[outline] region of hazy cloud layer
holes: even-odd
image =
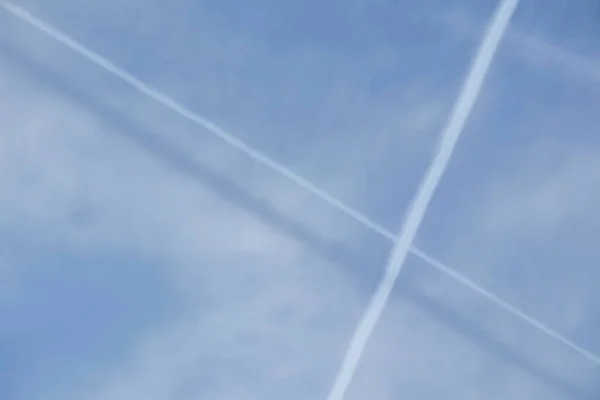
[[[271,171],[250,160],[2,11],[0,28],[0,238],[0,397],[10,399],[324,399],[356,322],[379,277],[390,244]],[[297,5],[265,0],[242,6],[232,1],[185,1],[168,5],[155,1],[30,1],[19,3],[339,197],[394,231],[400,226],[405,209],[435,148],[436,141],[495,1],[305,2]],[[558,0],[545,10],[526,0],[499,54],[479,102],[416,242],[421,248],[592,351],[600,354],[597,234],[600,230],[597,113],[600,90],[592,75],[594,50],[585,38],[592,28],[545,30],[564,8]],[[600,391],[598,369],[574,353],[412,257],[366,353],[347,399],[439,398],[482,399],[590,399]],[[590,12],[581,5],[568,10],[574,26]]]

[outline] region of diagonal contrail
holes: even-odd
[[[499,44],[520,0],[503,0],[498,7],[475,57],[448,121],[441,134],[438,150],[421,183],[410,205],[397,240],[386,265],[385,273],[357,327],[351,340],[343,361],[327,399],[332,400],[342,400],[349,385],[370,336],[381,315],[411,247],[436,188],[440,181],[451,158],[453,151],[476,101]]]
[[[360,212],[346,205],[322,189],[292,171],[281,164],[271,159],[229,134],[207,119],[191,111],[158,91],[117,66],[107,59],[87,48],[31,14],[22,8],[6,1],[0,0],[0,6],[10,13],[78,53],[97,65],[118,77],[128,84],[147,96],[185,118],[197,124],[256,161],[291,180],[307,191],[346,214],[348,216],[392,242],[396,241],[396,235]],[[579,346],[564,336],[560,334],[506,302],[460,273],[425,253],[412,244],[410,251],[416,256],[434,268],[487,299],[519,319],[549,335],[600,367],[600,357]]]
[[[157,89],[139,79],[135,76],[121,68],[106,58],[88,48],[30,13],[24,9],[7,1],[0,0],[0,6],[15,16],[83,56],[100,67],[118,77],[129,85],[153,100],[203,128],[246,155],[297,184],[301,187],[349,216],[358,222],[381,235],[386,236],[386,230],[356,210],[348,206],[311,182],[293,172],[288,168],[270,158],[220,127],[205,117],[185,107],[172,98],[162,93]]]

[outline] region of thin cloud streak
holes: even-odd
[[[600,367],[600,357],[585,349],[558,333],[539,321],[523,312],[497,296],[490,292],[481,289],[474,282],[464,279],[452,269],[418,249],[414,249],[413,254],[429,264],[435,266],[436,269],[443,271],[450,277],[476,292],[509,313],[528,324],[553,338],[559,342],[590,361]]]
[[[437,153],[426,173],[409,208],[398,238],[385,267],[385,275],[373,296],[352,338],[342,364],[327,400],[342,400],[350,384],[368,341],[393,290],[396,281],[404,265],[415,237],[418,231],[434,193],[451,159],[454,150],[478,97],[501,40],[519,3],[519,0],[504,0],[498,7],[481,44],[447,123],[442,132]]]
[[[1,2],[2,7],[14,15],[68,47],[109,72],[120,78],[125,82],[145,95],[172,110],[176,113],[200,126],[230,145],[256,161],[284,176],[321,199],[335,207],[367,227],[385,236],[384,232],[381,227],[376,224],[364,215],[346,205],[322,189],[296,174],[281,164],[271,159],[234,136],[230,134],[208,119],[188,109],[171,98],[122,69],[107,59],[96,53],[19,7],[8,2]]]
[[[10,13],[80,54],[97,65],[121,78],[127,83],[151,98],[180,115],[206,129],[251,158],[286,177],[317,197],[341,211],[366,227],[393,242],[396,240],[396,235],[360,212],[346,205],[325,191],[226,132],[207,119],[189,110],[178,103],[120,68],[108,60],[80,44],[71,38],[32,15],[24,9],[9,2],[1,1],[0,6]],[[412,244],[408,250],[434,268],[486,298],[521,320],[547,333],[551,332],[551,336],[600,367],[600,357],[584,349],[525,313],[520,311],[460,273],[437,260]]]
[[[435,320],[449,329],[456,332],[490,354],[496,359],[507,362],[559,392],[564,393],[570,399],[588,400],[597,399],[594,395],[565,378],[562,374],[550,372],[547,367],[542,366],[539,362],[525,355],[514,346],[505,342],[489,332],[478,323],[474,322],[472,317],[463,315],[446,302],[427,294],[422,290],[416,288],[409,279],[400,280],[399,295],[410,303],[432,316]]]
[[[576,78],[596,83],[600,83],[599,63],[597,61],[587,57],[564,50],[557,46],[545,42],[537,38],[517,32],[507,34],[507,37],[521,47],[525,57],[534,62],[538,62],[541,57],[548,59],[564,68],[565,72]]]
[[[590,81],[596,83],[600,83],[600,73],[599,71],[600,61],[587,56],[566,50],[555,44],[550,43],[537,37],[524,33],[513,27],[505,33],[505,43],[513,45],[513,51],[516,51],[532,64],[539,64],[549,62],[556,65],[564,74],[582,81]],[[439,21],[452,31],[467,35],[479,35],[479,30],[481,27],[481,22],[477,20],[471,19],[461,14],[459,19],[439,19]]]

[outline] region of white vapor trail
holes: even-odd
[[[348,206],[325,191],[302,177],[226,132],[206,118],[186,108],[174,100],[120,68],[107,59],[80,44],[73,39],[32,15],[22,8],[7,1],[0,0],[0,6],[7,11],[81,55],[100,67],[120,78],[132,87],[183,117],[197,124],[249,157],[285,177],[366,227],[392,242],[396,241],[396,235],[360,212]],[[565,337],[514,307],[463,275],[430,256],[411,244],[410,251],[429,265],[463,285],[479,294],[519,319],[549,335],[600,367],[600,357],[580,347]]]
[[[519,0],[503,0],[498,7],[475,57],[448,121],[441,134],[438,150],[421,183],[410,205],[395,245],[388,259],[384,275],[373,296],[354,333],[327,400],[342,400],[354,375],[357,366],[371,334],[381,315],[408,254],[436,188],[440,181],[452,156],[454,149],[477,99],[486,76],[500,42],[518,5]]]

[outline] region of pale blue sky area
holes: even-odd
[[[381,274],[391,243],[276,173],[255,162],[8,13],[0,9],[0,344],[0,398],[10,400],[84,399],[99,400],[236,400],[325,399],[352,333]],[[441,0],[210,1],[21,0],[20,5],[298,173],[393,232],[399,229],[408,205],[437,146],[437,141],[497,1]],[[600,237],[600,118],[596,108],[600,102],[600,3],[589,0],[523,0],[501,45],[480,96],[417,237],[416,246],[593,353],[600,354],[600,258],[596,238]],[[346,400],[414,398],[549,400],[596,399],[600,394],[600,367],[411,255],[347,393]]]

